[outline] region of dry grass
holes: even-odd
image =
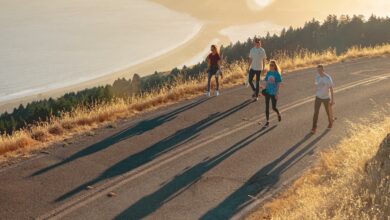
[[[379,45],[381,46],[367,47],[353,47],[349,49],[344,53],[340,55],[337,55],[335,49],[329,49],[320,53],[315,53],[303,51],[294,55],[295,56],[290,57],[282,54],[278,56],[277,60],[279,61],[280,66],[289,71],[310,67],[320,64],[327,64],[339,62],[342,62],[348,59],[358,58],[363,57],[372,57],[390,54],[390,44]]]
[[[206,82],[206,77],[199,81],[179,81],[169,89],[165,88],[160,90],[127,100],[120,99],[107,103],[103,103],[93,106],[87,107],[80,107],[69,113],[64,114],[60,117],[54,118],[48,123],[41,123],[30,128],[19,131],[10,136],[6,135],[0,136],[0,161],[15,157],[22,155],[27,155],[33,151],[44,148],[54,142],[62,141],[67,138],[90,131],[103,125],[117,120],[121,118],[128,118],[133,116],[138,113],[148,111],[186,99],[192,98],[201,95],[204,90]],[[353,48],[349,50],[343,55],[337,56],[333,50],[328,50],[321,53],[302,53],[292,57],[280,57],[279,62],[284,69],[291,70],[310,67],[319,63],[327,63],[336,62],[350,58],[376,56],[386,54],[390,54],[390,45],[385,45],[381,46],[368,48]],[[243,83],[246,77],[247,64],[242,62],[231,64],[225,68],[222,89]]]
[[[189,81],[179,81],[169,89],[165,88],[155,92],[146,94],[140,97],[134,97],[128,100],[118,99],[109,103],[104,103],[89,107],[80,107],[69,113],[65,113],[60,117],[51,119],[50,122],[37,124],[28,129],[21,130],[16,132],[12,135],[6,135],[0,136],[0,161],[15,157],[22,155],[27,155],[33,151],[41,149],[49,145],[54,142],[62,141],[67,138],[84,133],[88,135],[90,131],[108,123],[113,122],[121,118],[128,118],[133,116],[138,113],[148,111],[186,99],[192,98],[203,94],[205,88],[206,80],[204,77],[200,82],[195,80]],[[222,82],[223,87],[227,88],[241,83],[245,77],[245,70],[241,68],[243,65],[237,63],[231,65],[224,70],[224,78]]]
[[[345,138],[335,147],[325,152],[321,153],[318,161],[311,169],[306,172],[287,189],[276,198],[263,206],[259,211],[252,214],[248,219],[358,219],[387,219],[390,214],[390,175],[390,117],[386,116],[380,123],[372,124],[366,122],[360,125],[354,125],[350,136]]]

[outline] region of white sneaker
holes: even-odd
[[[218,90],[215,91],[215,96],[219,96],[219,94],[220,94]]]
[[[205,95],[208,97],[210,97],[210,92],[206,92]]]

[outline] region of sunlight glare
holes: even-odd
[[[271,3],[272,3],[273,0],[254,0],[255,4],[256,4],[261,7],[263,7],[267,6]]]

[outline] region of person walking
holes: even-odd
[[[267,58],[265,50],[262,47],[260,39],[256,38],[254,40],[254,47],[250,50],[249,57],[249,66],[248,82],[253,92],[252,97],[253,99],[257,101],[259,93],[260,75],[263,70],[264,72],[266,59]],[[253,83],[253,79],[256,75],[256,87]]]
[[[215,76],[216,84],[215,95],[218,96],[219,96],[219,76],[220,74],[222,78],[221,65],[221,58],[220,56],[217,48],[216,45],[212,45],[211,48],[211,52],[208,56],[207,58],[208,66],[208,78],[207,87],[206,96],[210,97],[211,81],[212,76]]]
[[[333,115],[333,111],[332,106],[335,104],[334,99],[334,94],[333,90],[334,84],[332,79],[331,76],[325,73],[323,65],[318,65],[317,68],[318,74],[315,79],[316,91],[316,95],[314,109],[313,123],[311,133],[315,133],[317,128],[317,124],[319,113],[320,108],[322,104],[324,105],[328,118],[328,129],[331,129],[333,125],[334,120]]]
[[[269,65],[269,70],[266,75],[264,80],[266,84],[265,88],[262,92],[265,98],[265,104],[266,120],[267,120],[264,126],[264,127],[268,127],[269,125],[269,118],[270,110],[269,112],[270,105],[269,105],[271,100],[272,104],[272,108],[277,114],[279,123],[282,120],[281,115],[277,107],[277,101],[279,97],[279,88],[282,81],[281,72],[280,74],[280,69],[277,64],[276,61],[272,60]]]

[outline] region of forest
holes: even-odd
[[[175,68],[168,72],[157,72],[148,76],[142,77],[138,74],[133,74],[131,79],[122,78],[117,80],[111,85],[101,86],[87,89],[77,92],[68,93],[61,97],[56,99],[48,99],[32,102],[25,106],[21,105],[10,113],[6,112],[0,115],[0,134],[10,134],[19,129],[28,127],[35,123],[48,121],[52,117],[59,117],[62,113],[72,111],[74,108],[82,106],[87,107],[100,102],[108,102],[118,98],[126,98],[139,95],[171,86],[180,79],[180,81],[198,79],[204,76],[205,71],[208,64],[204,61],[190,67]],[[366,19],[362,16],[340,16],[330,15],[322,22],[314,19],[305,23],[303,27],[283,29],[279,35],[268,35],[261,37],[263,46],[266,51],[269,58],[276,58],[281,54],[290,56],[303,51],[319,52],[333,47],[338,53],[342,53],[352,46],[373,46],[386,43],[390,43],[390,18],[381,18],[373,15]],[[239,42],[220,48],[221,52],[227,64],[246,59],[250,49],[253,45],[253,37],[244,42]]]

